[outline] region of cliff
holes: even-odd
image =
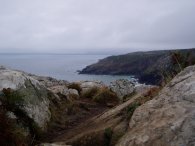
[[[195,49],[187,49],[185,50],[173,50],[159,51],[139,52],[131,53],[123,55],[115,56],[111,56],[101,60],[98,62],[94,64],[88,66],[81,71],[80,70],[80,74],[87,74],[108,75],[132,75],[139,79],[140,84],[141,83],[152,84],[158,85],[163,81],[164,77],[177,73],[179,71],[178,67],[174,66],[172,60],[173,58],[172,53],[175,52],[184,56],[188,56],[190,53],[190,58],[192,58],[195,60]],[[184,60],[188,60],[189,58],[184,58]]]

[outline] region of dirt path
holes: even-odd
[[[57,126],[50,128],[50,130],[40,139],[41,143],[44,142],[52,142],[57,140],[55,139],[64,135],[71,135],[68,133],[72,133],[73,136],[78,131],[74,129],[77,129],[78,125],[82,125],[82,124],[87,122],[90,119],[94,117],[107,110],[108,108],[107,106],[98,104],[93,101],[89,99],[81,99],[74,102],[78,107],[76,108],[79,108],[79,111],[74,114],[73,112],[71,115],[66,116],[66,123],[62,123]],[[67,109],[65,108],[60,109],[62,110],[60,114],[62,115],[60,116],[65,116],[65,114],[67,112],[63,112]],[[38,140],[37,143],[40,143]],[[65,139],[61,140],[64,141],[64,140]]]
[[[77,126],[73,127],[72,128],[68,130],[64,130],[59,136],[55,137],[50,141],[53,142],[64,142],[71,141],[69,140],[76,138],[74,137],[79,137],[87,133],[89,133],[96,130],[102,129],[108,125],[108,124],[113,125],[111,124],[118,121],[117,116],[118,115],[120,115],[120,112],[131,104],[136,99],[139,97],[140,97],[140,95],[136,95],[124,103],[121,104],[117,106],[112,108],[105,111],[103,111],[97,115],[95,114],[90,118],[83,121],[77,124]]]

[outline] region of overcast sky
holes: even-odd
[[[186,48],[195,47],[195,0],[0,0],[0,52],[21,52],[25,53],[32,52],[66,53],[109,52],[130,52],[140,50]]]

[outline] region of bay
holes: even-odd
[[[71,82],[76,81],[86,80],[90,81],[97,80],[102,81],[106,84],[109,84],[111,81],[119,79],[127,79],[131,80],[132,78],[131,76],[105,75],[88,75],[78,74],[77,70],[81,70],[88,65],[95,63],[100,59],[102,59],[110,55],[79,55],[57,54],[0,54],[0,65],[2,65],[10,68],[24,71],[30,73],[42,76],[48,76],[59,79],[66,80]]]

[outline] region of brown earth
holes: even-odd
[[[51,133],[52,137],[52,139],[50,136],[50,142],[55,143],[59,143],[69,144],[75,146],[89,146],[94,145],[92,146],[109,145],[115,145],[119,138],[121,138],[125,133],[127,131],[129,119],[127,112],[128,107],[135,103],[135,101],[138,101],[142,95],[138,94],[126,101],[126,102],[114,107],[111,109],[99,107],[100,109],[97,110],[98,106],[92,111],[90,112],[91,114],[82,119],[80,119],[74,123],[71,127],[66,129],[55,135]]]
[[[86,122],[87,120],[103,112],[108,109],[110,108],[105,105],[102,105],[95,102],[90,99],[84,98],[86,99],[80,99],[76,100],[72,103],[67,103],[67,101],[61,101],[61,104],[57,106],[59,108],[55,114],[54,120],[49,126],[47,133],[44,134],[44,137],[40,137],[42,138],[36,143],[49,142],[53,142],[56,137],[60,137],[62,135],[67,135],[65,134],[71,131],[75,131],[73,129],[79,125]]]

